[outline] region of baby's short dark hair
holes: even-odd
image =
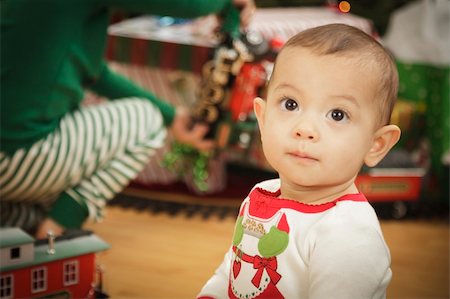
[[[333,55],[348,56],[364,66],[373,68],[377,73],[379,83],[375,94],[378,101],[379,111],[379,125],[381,126],[389,123],[392,111],[397,98],[398,86],[398,74],[395,62],[391,54],[377,41],[372,37],[364,32],[354,27],[343,24],[330,24],[308,29],[297,34],[288,40],[282,49],[293,47],[300,47],[307,48],[317,55]]]

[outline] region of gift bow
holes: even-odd
[[[254,269],[258,269],[252,280],[253,285],[254,285],[259,288],[262,277],[264,269],[266,270],[271,280],[276,285],[281,278],[280,274],[276,272],[277,268],[277,262],[276,257],[264,258],[263,258],[259,256],[255,256],[253,261],[253,265]]]

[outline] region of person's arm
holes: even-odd
[[[170,4],[166,1],[133,0],[97,0],[103,5],[123,9],[134,12],[145,13],[184,18],[193,18],[203,16],[210,14],[216,14],[223,15],[227,13],[232,6],[239,8],[241,25],[247,27],[255,10],[254,0],[180,0],[170,0]]]
[[[169,127],[175,139],[182,143],[191,145],[200,150],[210,150],[214,145],[213,141],[203,139],[208,130],[207,125],[197,124],[192,127],[190,116],[187,109],[179,107],[176,108],[169,103],[159,98],[149,91],[145,90],[126,78],[110,70],[105,62],[104,64],[101,73],[94,83],[87,87],[96,93],[111,99],[120,99],[128,97],[135,97],[146,98],[156,105],[161,112],[164,120],[164,124]]]
[[[226,7],[233,2],[230,0],[172,0],[168,1],[154,0],[96,0],[101,5],[126,10],[131,12],[146,13],[158,15],[170,16],[184,18],[192,18],[209,14],[222,12]]]
[[[309,299],[332,298],[351,298],[380,299],[385,297],[387,286],[391,278],[390,261],[390,255],[381,235],[375,228],[366,226],[365,227],[347,226],[340,223],[332,223],[327,227],[317,232],[317,237],[309,264],[310,272]]]
[[[39,239],[46,238],[48,231],[52,231],[56,236],[60,235],[68,228],[80,228],[82,224],[87,218],[89,214],[87,206],[85,204],[81,204],[64,192],[63,192],[51,207],[48,217],[38,226],[35,237]]]
[[[113,100],[116,99],[120,99],[128,97],[134,97],[147,98],[158,107],[162,114],[164,119],[164,124],[168,126],[172,123],[175,115],[175,108],[167,102],[158,98],[152,93],[139,86],[125,77],[110,70],[105,61],[99,76],[88,88],[98,94]]]

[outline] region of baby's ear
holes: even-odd
[[[376,166],[386,155],[389,151],[398,141],[401,135],[401,131],[399,127],[395,125],[386,125],[376,131],[374,137],[372,146],[369,151],[366,155],[364,161],[367,166],[372,167]]]
[[[255,114],[257,118],[258,124],[260,129],[262,129],[264,124],[264,116],[266,105],[266,103],[262,98],[258,97],[254,99],[253,106]]]

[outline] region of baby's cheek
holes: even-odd
[[[341,172],[340,175],[348,176],[352,176],[359,171],[362,165],[363,161],[361,157],[353,151],[352,152],[349,148],[340,156],[336,156],[334,160],[335,167],[338,173]]]

